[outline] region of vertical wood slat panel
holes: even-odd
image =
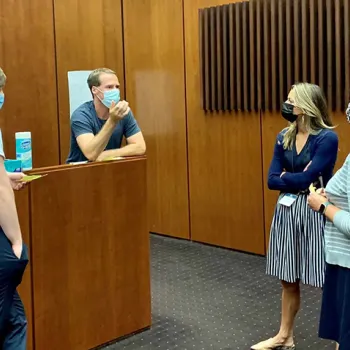
[[[286,89],[285,68],[285,50],[287,43],[285,39],[284,32],[285,32],[284,27],[285,22],[284,21],[284,10],[285,0],[279,0],[278,3],[278,50],[279,64],[278,68],[279,84],[279,93],[278,100],[279,104],[285,100],[286,96],[285,96],[287,88]]]
[[[229,41],[230,47],[229,45],[230,55],[230,110],[232,110],[236,109],[236,61],[235,57],[236,57],[235,49],[236,45],[235,30],[234,22],[235,18],[235,9],[234,4],[230,4],[229,7]]]
[[[293,11],[294,18],[294,22],[293,20],[294,26],[294,82],[298,82],[301,78],[300,73],[300,47],[299,43],[300,37],[300,22],[299,24],[300,15],[299,17],[300,0],[294,0],[294,13]]]
[[[269,12],[269,1],[263,1],[264,9],[264,110],[271,110],[271,103],[270,105],[271,97],[271,89],[270,91],[271,86],[270,82],[271,82],[270,55],[271,57],[270,50],[270,41],[271,37],[270,33]]]
[[[326,7],[327,29],[327,96],[328,104],[331,109],[333,108],[333,74],[332,70],[333,64],[333,53],[334,55],[333,47],[333,37],[332,32],[333,28],[332,3],[333,0],[327,0],[326,3]]]
[[[228,24],[228,9],[229,9],[228,5],[224,5],[222,10],[223,38],[223,49],[222,53],[223,57],[223,108],[225,111],[229,110],[229,100],[228,102],[229,96],[229,59],[228,36],[228,32],[227,28]]]
[[[236,93],[237,109],[240,110],[242,109],[242,54],[241,31],[242,5],[241,3],[237,3],[236,2],[235,7],[236,33]]]
[[[223,108],[222,102],[223,98],[222,77],[222,62],[223,58],[222,51],[222,25],[221,16],[222,8],[223,7],[219,6],[214,8],[216,13],[216,57],[217,61],[216,68],[217,69],[216,74],[216,84],[217,88],[216,95],[217,101],[216,106],[216,110],[220,112]]]
[[[201,74],[200,78],[201,92],[201,103],[202,109],[206,110],[207,109],[206,105],[205,96],[205,80],[206,76],[205,73],[204,52],[204,11],[203,9],[199,9],[199,32],[200,52],[199,50],[200,56],[200,68]]]
[[[316,70],[317,66],[316,59],[317,52],[316,51],[316,35],[317,31],[316,24],[316,10],[315,1],[317,0],[310,0],[310,49],[309,47],[310,53],[310,79],[311,83],[316,83]]]
[[[262,71],[263,67],[262,63],[263,59],[262,50],[262,29],[261,31],[263,21],[262,17],[262,13],[261,0],[257,0],[256,3],[256,25],[257,45],[256,43],[257,51],[257,101],[257,107],[258,109],[262,109],[263,91],[263,87],[262,89],[263,83],[263,76]]]
[[[302,31],[301,35],[302,45],[302,78],[303,82],[308,82],[309,80],[309,62],[308,58],[310,50],[310,45],[308,31],[309,16],[308,13],[309,1],[307,0],[302,0],[301,3]]]
[[[213,111],[217,109],[217,75],[216,68],[217,60],[215,46],[216,48],[216,15],[215,17],[216,12],[214,7],[213,6],[210,10],[210,57],[211,83],[211,111]]]
[[[292,48],[293,46],[293,42],[292,37],[293,33],[292,8],[293,10],[292,2],[290,1],[286,1],[286,57],[287,79],[287,90],[288,88],[289,90],[293,83],[293,52]]]
[[[250,105],[250,110],[256,110],[256,82],[255,78],[256,70],[255,64],[256,54],[255,25],[256,7],[256,3],[253,1],[249,1],[249,13],[250,47],[250,63],[249,67],[250,83],[250,91],[249,89],[250,99],[249,103]]]
[[[326,86],[325,77],[326,79],[324,72],[325,72],[324,63],[325,63],[324,56],[324,52],[325,48],[323,42],[325,33],[324,29],[325,23],[323,13],[324,13],[323,8],[323,0],[318,0],[318,82],[317,82],[322,89],[325,90]]]
[[[344,68],[345,79],[344,104],[345,105],[350,102],[350,5],[348,0],[344,0],[344,40],[345,44],[344,53],[345,57],[344,60],[345,70]]]
[[[211,109],[211,91],[210,93],[211,86],[210,82],[211,78],[210,73],[210,51],[209,28],[209,11],[208,9],[204,9],[203,19],[204,23],[204,54],[203,52],[204,58],[204,68],[205,98],[204,97],[205,103],[205,110],[207,111]]]
[[[276,83],[277,77],[277,59],[276,46],[277,42],[276,35],[276,25],[277,21],[276,10],[276,0],[270,0],[271,24],[271,32],[270,30],[271,36],[271,91],[271,95],[272,99],[271,104],[272,109],[275,110],[277,109],[277,94],[278,96],[277,87],[277,81]]]
[[[343,74],[341,65],[342,61],[341,52],[341,44],[342,36],[341,29],[342,23],[340,11],[341,11],[341,0],[335,0],[334,26],[335,24],[335,63],[336,85],[335,89],[336,91],[335,102],[335,106],[337,111],[341,111],[343,106],[342,107],[343,99],[342,101],[343,87]]]
[[[285,96],[287,88],[297,81],[310,81],[319,85],[325,90],[330,108],[341,111],[350,97],[349,30],[349,1],[345,0],[252,0],[199,11],[200,55],[202,105],[205,110],[229,110],[236,109],[253,110],[257,107],[276,110]]]
[[[241,37],[242,45],[242,55],[243,77],[243,108],[246,112],[249,109],[248,104],[248,66],[249,62],[248,51],[249,46],[248,45],[248,39],[247,41],[249,28],[248,26],[249,24],[248,3],[243,1],[242,6],[242,33]]]

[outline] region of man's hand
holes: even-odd
[[[109,117],[115,122],[117,122],[126,116],[130,111],[129,105],[128,102],[124,101],[121,101],[116,104],[113,101],[109,111]]]
[[[25,186],[25,185],[26,184],[21,181],[25,175],[24,173],[18,173],[14,172],[16,173],[7,173],[10,180],[11,185],[14,190],[19,190]]]
[[[22,254],[23,246],[23,242],[21,241],[17,242],[16,241],[13,245],[12,243],[12,248],[14,253],[18,259],[20,259]]]

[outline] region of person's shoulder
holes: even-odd
[[[136,121],[136,120],[133,113],[131,109],[130,110],[126,116],[122,119],[124,125],[129,125],[131,123],[135,123]]]
[[[320,142],[328,142],[334,144],[338,144],[338,136],[336,132],[332,129],[323,129],[317,136],[316,134],[316,139]]]
[[[94,115],[94,108],[93,101],[88,101],[79,106],[73,113],[71,117],[71,120],[72,122],[78,120],[87,119],[91,119]]]
[[[277,142],[278,144],[282,144],[283,142],[284,137],[287,131],[288,131],[288,127],[287,127],[283,129],[277,134]]]
[[[130,109],[127,115],[126,116],[127,119],[135,119],[134,115],[131,109]]]
[[[348,156],[347,156],[343,166],[346,166],[350,173],[350,154],[349,152]]]

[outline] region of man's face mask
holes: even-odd
[[[97,88],[104,96],[103,99],[101,99],[99,98],[102,103],[108,108],[110,108],[112,104],[113,100],[114,101],[116,105],[120,100],[120,91],[119,89],[115,89],[103,91]]]

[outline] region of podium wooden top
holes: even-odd
[[[139,156],[137,157],[126,157],[122,159],[106,161],[92,162],[73,164],[64,164],[45,167],[37,168],[35,168],[29,171],[24,172],[29,175],[38,174],[38,175],[43,174],[59,171],[71,169],[76,169],[84,167],[90,167],[101,166],[113,163],[123,163],[133,161],[147,160],[146,156]]]

